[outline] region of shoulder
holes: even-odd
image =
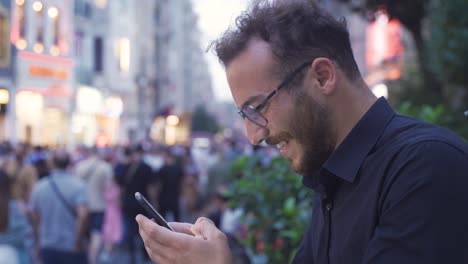
[[[423,145],[427,148],[451,148],[467,155],[468,151],[468,146],[460,136],[445,128],[419,121],[408,117],[397,115],[388,125],[385,130],[375,148],[377,151],[382,150],[388,152],[402,153],[406,151],[417,151],[419,146]]]
[[[74,176],[76,175],[69,172],[62,172],[62,174],[60,174],[53,176],[48,176],[50,177],[54,177],[54,180],[57,185],[61,187],[66,188],[70,190],[74,190],[79,189],[86,188],[86,182],[80,177]]]
[[[105,172],[112,171],[113,167],[112,166],[109,162],[102,160],[100,160],[99,163],[99,168],[102,170],[107,171]]]
[[[422,122],[409,118],[401,116],[396,116],[394,120],[389,124],[369,157],[369,162],[378,163],[379,170],[384,172],[386,182],[390,184],[395,181],[431,181],[438,177],[454,178],[460,176],[468,171],[468,145],[458,135],[447,129]]]
[[[50,175],[46,177],[42,178],[37,181],[33,188],[34,190],[39,191],[45,189],[48,184]]]
[[[74,177],[73,175],[69,175],[68,178],[73,185],[78,188],[86,188],[86,183],[82,178]]]

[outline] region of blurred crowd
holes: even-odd
[[[231,179],[228,170],[232,161],[240,155],[253,152],[253,149],[240,147],[236,142],[227,141],[220,145],[203,148],[183,145],[167,146],[150,143],[100,148],[80,146],[74,149],[56,149],[20,144],[14,146],[6,142],[0,145],[0,264],[4,258],[9,264],[46,263],[113,263],[112,256],[116,250],[125,251],[129,258],[129,263],[137,263],[149,261],[138,233],[138,227],[134,219],[137,214],[147,214],[134,198],[135,192],[139,192],[149,200],[168,221],[194,222],[198,216],[208,216],[226,233],[233,234],[240,228],[239,219],[242,213],[240,209],[232,210],[228,205],[229,198],[224,190]],[[271,153],[266,157],[275,155]]]

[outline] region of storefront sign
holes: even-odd
[[[61,80],[67,80],[71,77],[70,76],[69,72],[64,70],[41,66],[36,65],[33,65],[29,66],[28,72],[31,76],[51,78]]]
[[[401,36],[402,32],[402,27],[400,22],[394,19],[389,18],[385,10],[379,10],[376,14],[376,20],[370,23],[367,28],[366,49],[366,64],[368,71],[366,78],[366,82],[371,85],[378,83],[385,80],[394,80],[400,78],[401,75],[402,61],[404,50]]]

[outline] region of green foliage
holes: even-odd
[[[303,187],[301,177],[291,171],[289,162],[282,158],[274,158],[267,167],[259,166],[260,162],[256,156],[243,156],[236,160],[232,167],[232,173],[242,175],[230,188],[231,206],[235,208],[240,207],[244,209],[245,216],[244,221],[248,229],[248,235],[243,242],[254,252],[267,254],[268,263],[288,263],[292,259],[305,231],[308,222],[311,216],[311,210],[312,192]]]
[[[468,76],[465,71],[468,67],[468,16],[465,15],[468,8],[468,1],[464,0],[453,0],[449,1],[433,0],[431,4],[430,37],[428,44],[431,60],[431,65],[438,76],[443,81],[466,86],[463,88],[468,89]]]
[[[415,107],[409,102],[403,102],[399,108],[399,113],[416,118],[417,119],[425,121],[429,123],[435,124],[443,126],[448,124],[450,121],[450,119],[444,106],[442,105],[438,105],[434,107],[427,105],[423,105],[420,107]]]
[[[204,132],[217,133],[219,129],[219,126],[217,121],[213,116],[209,114],[203,106],[197,106],[194,112],[193,113],[191,123],[191,130],[193,131],[200,132]]]
[[[398,108],[398,112],[403,115],[409,116],[423,121],[437,125],[448,128],[452,130],[464,138],[468,140],[468,120],[463,117],[463,113],[453,111],[445,106],[441,104],[435,106],[425,105],[417,106],[412,104],[408,101],[404,101]]]

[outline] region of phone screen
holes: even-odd
[[[154,219],[156,223],[172,231],[174,231],[167,222],[156,210],[142,194],[136,191],[135,196],[136,199],[149,215],[150,218]]]

